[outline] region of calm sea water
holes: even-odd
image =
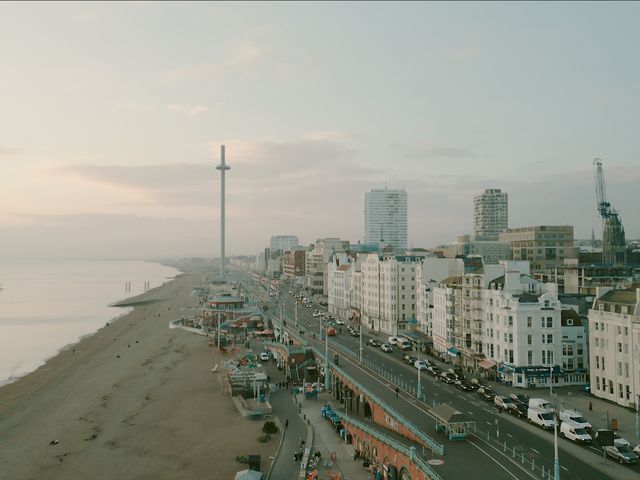
[[[0,385],[8,383],[34,370],[65,347],[96,331],[111,319],[126,313],[128,309],[107,306],[112,303],[144,292],[146,281],[151,289],[161,285],[179,272],[173,268],[154,263],[137,261],[27,261],[0,260],[0,381]],[[131,286],[130,292],[125,291],[125,285],[129,281]]]

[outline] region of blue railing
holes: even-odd
[[[357,385],[359,389],[376,403],[380,407],[399,421],[417,437],[430,447],[433,452],[443,456],[444,452],[444,446],[427,435],[421,430],[380,398],[367,389],[358,382],[341,368],[331,363],[331,367],[342,375],[345,379],[349,380],[352,384]],[[321,357],[324,355],[314,347],[312,347],[315,354]]]
[[[355,418],[345,414],[344,412],[333,410],[335,414],[346,422],[388,445],[397,451],[407,456],[432,480],[443,480],[421,456],[417,455],[415,449],[411,448],[395,439],[375,429]]]

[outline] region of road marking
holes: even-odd
[[[507,432],[507,436],[511,437],[512,438],[514,437],[510,434],[508,433]]]
[[[561,467],[562,469],[566,471],[568,471],[568,469],[566,467],[562,466]]]
[[[531,450],[538,454],[540,454],[540,452],[533,448],[531,448]]]
[[[492,411],[485,408],[483,408],[483,410],[491,414],[492,414],[496,413]]]
[[[490,422],[486,421],[485,423],[491,426],[492,425],[494,425]]]
[[[474,412],[469,411],[468,413],[471,415],[474,415]]]
[[[516,479],[520,478],[514,474],[510,471],[502,464],[495,458],[490,455],[489,456],[489,452],[485,452],[480,446],[475,444],[473,441],[469,441],[468,444],[472,445],[485,455],[491,460],[493,461],[504,470],[512,477]],[[533,474],[523,468],[517,463],[512,463],[514,465],[522,470],[526,473],[532,478],[537,478]],[[490,447],[495,450],[495,447]]]

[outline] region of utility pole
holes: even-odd
[[[360,323],[359,334],[359,360],[361,364],[362,362],[363,351],[362,340],[362,326]]]
[[[557,395],[554,402],[554,480],[560,480],[560,466],[558,452],[558,416],[558,406]],[[552,379],[553,367],[550,363],[550,374],[549,378],[550,382],[550,401],[553,400]]]
[[[328,354],[328,335],[325,334],[325,359],[324,363],[325,367],[325,391],[328,391],[330,387],[330,380],[329,378],[330,372]]]
[[[421,393],[422,389],[421,382],[421,368],[417,368],[417,399],[420,400],[421,398]],[[421,367],[420,360],[420,355],[418,351],[418,366]]]
[[[297,301],[295,301],[294,306],[294,312],[295,326],[298,327],[298,305]]]

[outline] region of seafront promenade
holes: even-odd
[[[168,327],[170,321],[188,309],[200,306],[198,298],[191,296],[192,288],[201,283],[202,273],[185,274],[135,299],[134,310],[51,359],[39,369],[0,390],[0,469],[2,480],[114,479],[156,478],[160,479],[233,478],[235,472],[247,467],[234,461],[236,456],[260,454],[265,471],[277,447],[277,436],[265,444],[256,441],[261,434],[262,422],[253,422],[240,418],[229,396],[223,393],[219,376],[211,372],[212,366],[225,360],[224,355],[208,345],[207,338]]]

